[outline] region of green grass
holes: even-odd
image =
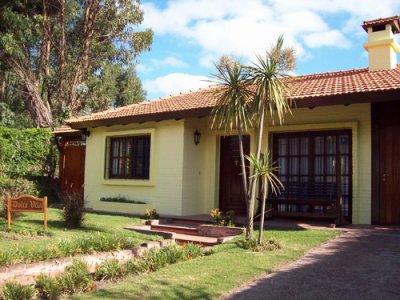
[[[319,245],[338,234],[336,231],[320,230],[266,230],[264,236],[277,241],[281,244],[282,249],[271,252],[256,253],[247,251],[234,245],[234,241],[214,247],[215,254],[168,266],[153,273],[127,277],[122,281],[108,285],[104,288],[92,293],[74,296],[73,299],[213,299],[254,278],[271,272],[276,268],[296,259],[303,255],[309,249]]]
[[[22,217],[12,222],[12,230],[8,232],[6,220],[0,218],[0,249],[4,249],[8,247],[29,245],[31,247],[42,247],[53,242],[63,239],[75,238],[81,235],[85,235],[98,232],[111,233],[126,233],[138,239],[138,243],[153,239],[156,237],[137,233],[123,229],[124,226],[142,224],[144,221],[136,217],[114,216],[91,213],[86,214],[85,220],[83,228],[77,229],[72,229],[68,230],[64,228],[61,218],[61,209],[50,208],[48,211],[48,231],[44,233],[43,226],[43,214],[39,213],[23,213]]]

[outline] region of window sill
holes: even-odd
[[[101,183],[104,185],[123,186],[155,186],[154,182],[151,180],[130,179],[103,179]]]

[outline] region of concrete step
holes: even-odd
[[[180,234],[177,233],[173,235],[176,242],[177,243],[181,245],[189,243],[192,243],[200,245],[204,247],[207,247],[216,245],[220,243],[218,239],[218,238],[213,237],[209,237],[199,236],[194,235]]]
[[[167,232],[171,232],[180,234],[184,234],[193,235],[193,236],[198,235],[198,231],[197,226],[189,226],[170,224],[152,224],[151,226],[151,230],[158,231]]]

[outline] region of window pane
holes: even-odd
[[[149,178],[150,156],[150,135],[146,135],[142,136],[136,136],[117,138],[111,138],[110,168],[110,177],[115,178],[128,178],[147,179]]]
[[[289,155],[297,155],[299,152],[299,139],[297,138],[291,138],[289,141]]]
[[[327,136],[326,139],[326,154],[335,154],[336,152],[336,136]]]
[[[324,137],[318,136],[314,138],[314,148],[315,154],[324,154]]]
[[[278,147],[278,153],[280,156],[285,155],[287,155],[288,151],[287,152],[288,146],[288,139],[286,138],[279,138]]]

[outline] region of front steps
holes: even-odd
[[[244,229],[236,227],[231,227],[217,226],[206,224],[197,221],[193,222],[189,221],[185,223],[184,220],[151,220],[146,222],[147,226],[137,226],[124,228],[147,234],[154,234],[163,236],[165,238],[174,239],[176,243],[182,245],[188,243],[192,243],[200,245],[204,247],[208,247],[220,244],[237,236],[243,233]]]

